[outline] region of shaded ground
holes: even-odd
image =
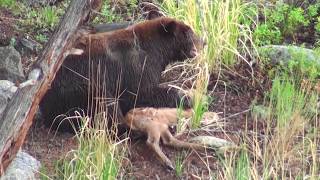
[[[0,8],[0,46],[2,46],[10,44],[10,39],[16,35],[17,35],[17,31],[16,33],[15,30],[14,25],[16,20],[13,16],[12,13],[4,8]]]

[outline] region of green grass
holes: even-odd
[[[217,173],[218,175],[219,173],[218,177],[215,173],[215,177],[212,178],[215,179],[225,179],[232,180],[230,179],[239,180],[246,180],[250,179],[250,168],[251,168],[249,156],[247,150],[243,148],[238,152],[233,152],[226,156],[225,157],[227,158],[220,158],[220,161],[224,168],[223,171],[222,169],[223,175],[221,172]]]
[[[121,20],[120,16],[116,13],[114,8],[111,7],[111,3],[110,0],[103,0],[103,2],[102,6],[101,11],[98,16],[94,19],[94,22],[100,22],[105,23],[112,22],[116,22]]]
[[[248,152],[244,150],[242,151],[241,151],[239,156],[237,160],[236,161],[235,169],[235,173],[234,175],[236,180],[246,180],[250,179],[250,161],[249,157],[247,153]]]
[[[192,27],[199,35],[205,39],[208,45],[204,50],[203,55],[203,59],[208,65],[210,70],[217,68],[219,64],[232,65],[236,63],[236,58],[238,43],[238,39],[240,34],[239,29],[239,18],[242,14],[242,5],[240,0],[229,0],[223,1],[215,0],[211,1],[207,0],[199,1],[191,0],[181,1],[177,2],[170,0],[163,2],[162,6],[169,15],[184,21]]]
[[[244,146],[247,147],[238,152],[232,152],[231,155],[227,155],[222,162],[221,177],[224,179],[299,179],[306,177],[313,179],[319,178],[319,154],[315,153],[317,151],[316,144],[319,144],[319,128],[318,119],[319,115],[317,106],[319,95],[314,88],[319,79],[314,74],[311,67],[305,65],[309,59],[299,58],[300,62],[288,67],[281,66],[277,67],[271,75],[272,81],[272,87],[266,94],[263,105],[254,106],[252,113],[253,119],[257,122],[265,122],[263,129],[265,134],[260,134],[261,130],[260,126],[254,130],[254,136],[245,131],[244,136],[245,141]]]
[[[310,91],[310,87],[302,87],[297,84],[294,84],[294,80],[292,78],[285,76],[275,77],[269,97],[269,103],[270,113],[267,120],[268,126],[268,131],[272,131],[270,133],[272,138],[264,145],[265,152],[263,157],[264,163],[264,171],[263,176],[268,177],[277,176],[275,177],[285,178],[287,173],[291,171],[290,169],[286,169],[285,166],[292,166],[290,165],[300,161],[299,165],[300,171],[295,175],[302,174],[304,175],[309,174],[306,164],[303,164],[310,152],[304,151],[309,148],[308,141],[316,143],[316,136],[310,138],[312,139],[304,138],[309,134],[307,127],[312,125],[317,115],[316,109],[317,103],[317,96],[314,92]],[[300,136],[304,137],[302,139],[298,138]]]
[[[181,177],[184,170],[184,161],[185,155],[183,152],[178,154],[175,157],[175,172],[178,177]]]
[[[16,4],[16,0],[0,0],[0,7],[9,8],[11,8],[15,6]]]
[[[251,39],[249,34],[248,28],[240,24],[241,17],[245,16],[242,10],[248,5],[238,0],[228,0],[224,1],[216,0],[209,0],[195,1],[197,0],[175,1],[169,0],[167,1],[163,1],[162,6],[166,13],[183,21],[192,27],[195,32],[207,42],[207,44],[194,67],[199,70],[195,86],[196,90],[193,97],[193,107],[195,114],[192,120],[192,127],[196,128],[200,126],[200,122],[203,114],[207,110],[209,102],[206,95],[209,76],[210,73],[219,69],[223,66],[232,67],[238,62],[238,56],[240,56],[238,49],[246,49],[244,45],[246,41]],[[238,47],[240,36],[246,39],[241,44],[241,48]]]
[[[30,36],[34,36],[34,38],[42,43],[46,42],[48,38],[44,37],[51,33],[58,23],[65,10],[67,6],[68,1],[64,1],[63,3],[59,3],[56,5],[51,6],[47,5],[48,6],[32,7],[27,5],[23,2],[18,1],[14,0],[0,0],[0,6],[8,9],[14,15],[13,19],[15,19],[18,26],[19,31],[22,31],[26,33]]]
[[[125,154],[126,144],[125,140],[117,142],[113,139],[115,136],[114,131],[108,131],[108,128],[103,125],[105,123],[101,122],[101,127],[97,127],[93,128],[87,126],[89,119],[83,118],[85,121],[84,125],[80,131],[76,135],[77,140],[79,144],[77,149],[69,152],[60,163],[58,163],[56,168],[57,174],[56,176],[60,179],[73,179],[77,180],[86,179],[103,179],[107,180],[116,179],[120,170],[121,166],[122,160]]]
[[[128,21],[128,19],[135,20],[136,20],[136,8],[137,10],[138,0],[121,1],[103,0],[102,9],[101,7],[101,12],[98,13],[96,17],[93,21],[95,23],[102,23],[119,22]]]
[[[42,34],[39,34],[35,36],[35,39],[39,42],[44,43],[48,41],[48,37],[46,35]]]
[[[262,130],[260,126],[253,129],[253,133],[246,130],[243,132],[244,146],[241,151],[234,151],[228,154],[221,160],[220,179],[292,179],[308,177],[311,179],[315,179],[319,178],[319,154],[315,153],[317,151],[316,144],[319,144],[319,124],[316,123],[319,115],[317,111],[317,105],[318,95],[312,89],[312,85],[296,84],[293,76],[289,76],[285,74],[279,74],[274,77],[272,87],[269,93],[267,93],[263,108],[259,107],[258,110],[253,111],[253,117],[256,122],[264,122],[265,126],[263,128],[264,134],[260,134]]]
[[[58,22],[59,19],[57,9],[56,7],[51,7],[47,6],[43,8],[42,8],[40,12],[40,21],[42,22],[42,26],[44,27],[48,27],[52,29]]]

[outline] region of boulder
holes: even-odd
[[[5,108],[7,104],[14,94],[16,92],[17,88],[14,83],[10,82],[12,81],[4,80],[0,80],[0,117]]]
[[[211,136],[197,136],[192,138],[191,137],[190,142],[191,142],[203,144],[210,147],[215,148],[227,147],[233,146],[237,146],[232,142],[228,141],[224,139],[219,138]]]
[[[17,82],[18,81],[20,82],[24,80],[24,75],[21,61],[21,57],[18,51],[16,51],[14,47],[10,46],[5,46],[7,47],[0,47],[0,80],[3,79],[9,80],[13,82]]]
[[[20,150],[15,158],[8,167],[6,171],[2,177],[0,177],[0,180],[24,180],[29,179],[27,180],[41,179],[38,177],[38,173],[41,166],[40,162],[30,155]]]
[[[34,53],[38,53],[41,48],[41,44],[32,39],[27,36],[28,37],[25,37],[17,38],[17,41],[15,46],[16,50],[18,50],[19,51],[21,55],[26,55]]]
[[[62,1],[60,0],[24,0],[24,3],[29,6],[33,7],[37,7],[47,5],[52,5],[59,1]]]
[[[314,51],[314,50],[296,46],[275,45],[266,45],[268,46],[263,46],[258,48],[259,55],[264,59],[269,60],[272,65],[282,64],[286,64],[290,61],[293,60],[297,61],[302,60],[314,61],[312,62],[317,63],[320,65],[320,55]]]

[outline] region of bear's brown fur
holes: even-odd
[[[72,55],[68,56],[56,76],[51,88],[40,103],[40,107],[46,121],[50,123],[58,115],[65,113],[69,110],[80,109],[92,115],[87,109],[100,107],[100,110],[108,110],[108,114],[110,118],[114,118],[122,119],[124,114],[134,107],[176,107],[184,100],[179,92],[168,88],[159,87],[161,73],[169,63],[183,61],[188,58],[193,58],[202,47],[203,43],[195,34],[190,27],[181,22],[171,18],[166,17],[162,17],[152,20],[146,21],[121,29],[109,32],[91,34],[84,36],[79,39],[79,47],[84,48],[84,52],[81,56]],[[185,101],[181,104],[186,108],[190,107],[189,101]]]

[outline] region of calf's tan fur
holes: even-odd
[[[168,158],[162,151],[159,145],[160,138],[163,142],[163,143],[170,146],[174,147],[183,148],[190,148],[194,149],[201,150],[205,149],[205,147],[199,144],[186,142],[176,139],[170,132],[169,128],[177,124],[178,116],[178,112],[177,108],[136,108],[129,111],[126,115],[124,119],[127,126],[133,130],[139,131],[147,134],[147,144],[157,155],[165,166],[166,166],[170,169],[174,169],[174,168],[171,162]],[[187,110],[182,112],[182,116],[187,118],[192,116],[192,110]]]

